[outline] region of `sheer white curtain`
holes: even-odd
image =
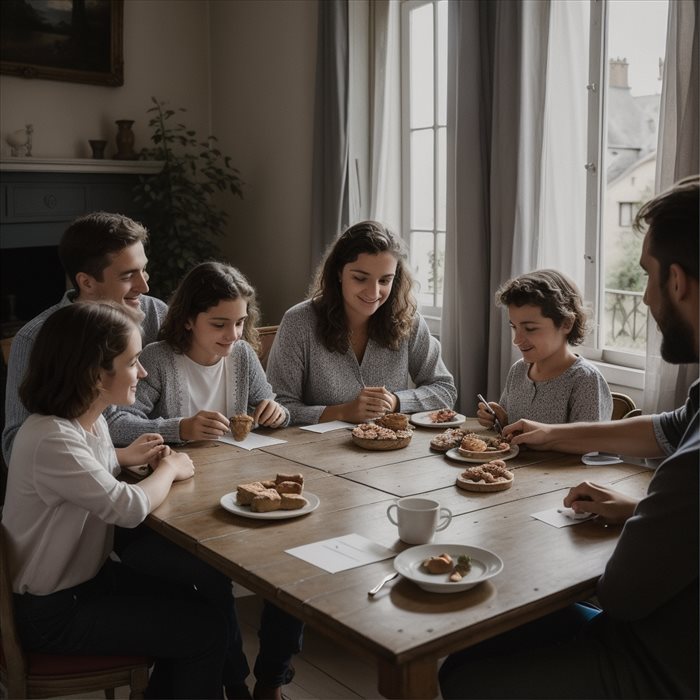
[[[698,4],[695,0],[678,0],[669,4],[666,57],[664,67],[657,160],[656,191],[661,192],[683,177],[700,172],[700,119],[699,96],[700,90]],[[660,358],[660,334],[654,322],[648,323],[646,372],[643,409],[646,414],[672,409],[684,403],[689,385],[698,377],[698,365],[669,365]]]

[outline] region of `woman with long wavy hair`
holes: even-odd
[[[429,332],[426,322],[418,312],[412,290],[413,282],[400,239],[378,222],[366,221],[350,227],[331,246],[319,268],[308,299],[288,310],[283,318],[268,360],[268,378],[277,394],[277,400],[289,410],[292,423],[310,424],[335,420],[362,422],[399,410],[406,413],[452,407],[457,396],[454,381],[441,359],[439,343]]]

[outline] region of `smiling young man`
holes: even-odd
[[[59,254],[63,267],[73,286],[57,304],[47,309],[22,327],[13,340],[8,365],[5,405],[6,421],[2,436],[3,457],[8,464],[15,434],[29,414],[19,398],[19,387],[26,373],[34,339],[47,318],[58,309],[77,301],[98,301],[109,300],[138,311],[142,317],[143,346],[155,340],[167,309],[163,302],[146,294],[149,290],[146,268],[147,262],[144,246],[149,235],[143,226],[123,215],[101,212],[97,212],[78,218],[65,231],[59,245]],[[76,339],[76,352],[80,352],[79,339]]]
[[[575,605],[450,657],[441,669],[441,689],[444,698],[635,698],[698,697],[699,648],[698,637],[698,519],[700,439],[698,380],[691,386],[686,404],[672,412],[611,422],[550,425],[521,420],[503,429],[514,444],[580,454],[592,449],[645,457],[666,457],[655,472],[645,497],[638,501],[607,487],[585,482],[571,489],[563,501],[577,512],[591,512],[612,523],[624,523],[620,538],[596,588],[602,611]],[[700,178],[693,175],[641,207],[636,224],[648,225],[640,263],[648,275],[644,300],[663,334],[662,357],[670,363],[697,363],[699,354],[700,300],[698,273]]]

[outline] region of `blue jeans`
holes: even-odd
[[[115,550],[124,564],[138,571],[193,587],[214,606],[218,609],[227,626],[228,640],[223,676],[223,685],[235,696],[245,683],[250,671],[243,649],[241,636],[230,579],[210,565],[160,535],[144,524],[133,530],[116,529],[115,538]],[[303,622],[265,601],[259,631],[260,647],[254,670],[255,678],[264,686],[277,687],[290,681],[293,674],[291,667],[292,656],[301,650],[303,631]]]
[[[226,623],[211,604],[194,590],[145,575],[108,559],[96,577],[82,584],[47,595],[15,594],[14,598],[17,629],[24,649],[50,653],[111,655],[144,655],[156,658],[147,693],[150,698],[222,698],[221,678],[227,639]]]

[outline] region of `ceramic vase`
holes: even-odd
[[[115,122],[119,128],[116,136],[117,152],[114,156],[114,159],[129,160],[133,160],[137,158],[137,154],[134,150],[134,144],[135,138],[132,130],[133,120],[126,120],[122,119]]]

